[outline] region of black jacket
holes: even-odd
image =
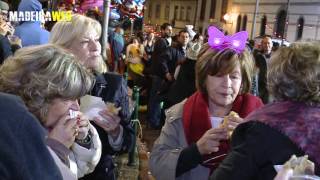
[[[133,129],[130,123],[130,116],[131,116],[129,108],[129,99],[127,90],[127,86],[125,81],[121,75],[113,73],[105,73],[96,76],[96,82],[92,91],[91,95],[100,97],[106,102],[110,102],[114,103],[116,107],[121,107],[119,114],[121,119],[120,124],[122,125],[124,132],[124,140],[122,148],[119,152],[114,151],[110,145],[108,139],[107,133],[100,127],[94,124],[99,134],[102,144],[102,154],[111,154],[127,152],[132,145],[132,138],[134,135]]]
[[[162,78],[162,79],[166,79],[165,78],[166,73],[170,73],[173,76],[178,62],[184,60],[185,55],[181,47],[176,48],[172,47],[168,47],[164,52],[160,54],[155,63],[156,68],[153,69],[154,75],[155,75]]]
[[[11,45],[7,37],[2,35],[0,35],[0,66],[3,63],[6,58],[13,54],[12,50]]]
[[[258,94],[265,104],[269,102],[269,94],[267,88],[267,60],[265,56],[261,53],[257,53],[255,57],[255,63],[258,69],[259,69],[258,80]]]
[[[169,107],[180,102],[186,98],[190,96],[196,91],[195,80],[195,66],[196,62],[197,61],[188,59],[181,65],[179,73],[176,80],[174,82],[170,88],[167,94],[167,97],[166,106]]]
[[[159,75],[158,69],[159,69],[160,60],[159,58],[162,53],[166,51],[166,50],[169,46],[169,42],[164,38],[160,38],[155,42],[154,46],[154,50],[151,56],[151,74],[160,76]]]
[[[91,95],[95,96],[102,97],[103,101],[108,102],[114,103],[116,107],[121,107],[119,114],[121,119],[120,123],[123,128],[123,138],[124,138],[121,149],[119,151],[115,151],[111,146],[109,142],[107,132],[100,127],[94,123],[93,124],[97,130],[102,144],[102,155],[100,160],[93,172],[80,179],[83,180],[115,180],[116,169],[111,156],[115,154],[125,153],[132,149],[134,134],[133,128],[130,122],[130,118],[131,114],[129,108],[129,99],[127,90],[127,86],[126,82],[121,75],[113,73],[106,73],[102,74],[96,75],[96,82],[92,91]]]
[[[231,150],[218,168],[214,170],[209,180],[273,180],[276,175],[274,165],[282,165],[294,154],[298,156],[304,155],[304,152],[297,146],[286,136],[266,125],[259,122],[252,121],[240,125],[236,128],[232,136],[231,143]]]

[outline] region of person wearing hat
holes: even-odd
[[[2,1],[0,1],[0,10],[3,11],[8,11],[9,10],[9,6],[6,2]]]
[[[49,36],[50,34],[47,30],[42,28],[41,26],[41,22],[39,21],[23,21],[16,27],[15,34],[17,36],[22,39],[22,47],[30,46],[32,45],[36,45],[47,44],[49,40]],[[42,10],[42,4],[37,0],[21,0],[19,4],[18,11],[21,12],[31,12],[29,11],[41,12]]]
[[[169,107],[180,102],[191,95],[196,91],[195,82],[195,66],[198,54],[199,54],[202,44],[201,42],[197,42],[192,44],[191,44],[186,53],[186,60],[181,64],[179,74],[178,74],[176,79],[172,86],[171,86],[167,96],[168,97],[166,102]],[[183,89],[183,91],[180,90]]]

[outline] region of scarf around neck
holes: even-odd
[[[198,91],[196,91],[192,96],[188,98],[183,108],[183,125],[186,138],[188,144],[196,143],[202,136],[206,131],[212,128],[209,111],[208,98],[206,95]],[[232,106],[231,110],[237,112],[241,118],[245,118],[249,113],[263,105],[262,101],[258,98],[252,95],[248,94],[244,94],[242,95],[238,95],[235,100]],[[203,160],[207,160],[211,158],[221,156],[221,158],[215,158],[213,163],[210,160],[210,164],[204,166],[211,168],[211,170],[216,167],[223,160],[224,156],[223,154],[227,153],[229,149],[229,140],[220,142],[219,151],[211,154],[207,156],[203,156]]]

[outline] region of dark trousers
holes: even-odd
[[[105,155],[103,156],[102,156],[98,164],[93,172],[87,175],[82,178],[79,179],[82,180],[116,180],[116,170],[111,155]]]
[[[160,77],[156,76],[152,76],[152,82],[149,99],[148,104],[147,120],[150,126],[155,128],[160,126],[161,124],[161,108],[160,104],[161,100],[160,96],[158,93],[161,87],[161,84],[162,80]]]

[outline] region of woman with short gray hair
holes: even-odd
[[[101,155],[101,143],[96,129],[91,125],[89,121],[80,111],[78,100],[90,91],[94,82],[92,74],[88,71],[77,61],[73,55],[58,47],[53,45],[37,46],[29,47],[18,50],[14,56],[9,58],[0,68],[0,91],[13,94],[20,96],[25,103],[31,113],[35,115],[48,132],[47,144],[51,153],[62,173],[65,179],[76,179],[85,175],[93,171],[99,160]],[[78,114],[73,117],[71,112],[75,112]]]

